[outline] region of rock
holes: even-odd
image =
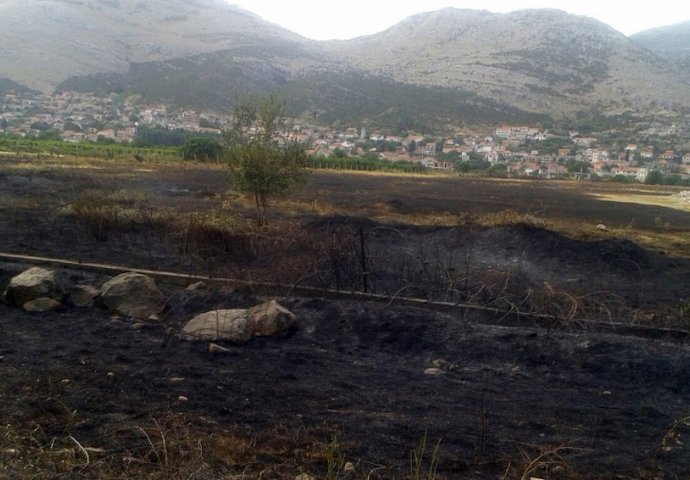
[[[350,461],[346,462],[343,468],[343,472],[348,475],[354,473],[355,471],[355,467]]]
[[[94,306],[97,298],[101,293],[99,289],[88,285],[74,285],[68,292],[66,302],[70,305],[80,308],[89,308]]]
[[[445,371],[438,368],[428,368],[424,370],[424,374],[432,376],[436,376],[445,375],[446,373]]]
[[[24,310],[31,312],[43,312],[52,311],[57,309],[63,305],[54,299],[45,297],[41,297],[28,302],[23,305]]]
[[[608,231],[608,229],[606,225],[602,224],[598,224],[596,227],[597,230],[602,231]]]
[[[293,313],[273,300],[261,304],[248,309],[249,314],[254,320],[253,334],[257,336],[270,336],[290,331],[293,327],[295,323],[296,317]]]
[[[457,365],[454,364],[444,359],[440,358],[436,359],[435,359],[431,362],[433,367],[449,372],[457,369]]]
[[[139,319],[157,318],[162,312],[165,302],[165,298],[163,294],[157,287],[153,279],[143,274],[129,272],[117,276],[102,286],[101,298],[107,307],[123,315]]]
[[[37,267],[34,267],[12,278],[4,293],[4,297],[7,302],[16,306],[23,306],[28,302],[43,297],[53,299],[60,302],[64,295],[64,289],[57,279],[56,272]]]
[[[215,310],[198,315],[191,320],[184,326],[182,331],[184,336],[191,339],[216,341],[219,340],[226,340],[238,343],[246,343],[253,337],[254,321],[246,309],[230,309],[228,310]]]
[[[209,343],[208,350],[211,353],[227,353],[231,352],[231,350],[215,343]]]

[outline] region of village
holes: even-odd
[[[279,141],[295,141],[305,144],[310,154],[323,157],[338,157],[363,156],[394,162],[412,162],[435,171],[484,171],[501,176],[552,178],[610,178],[625,181],[646,181],[651,173],[682,180],[690,180],[690,115],[671,122],[641,120],[631,128],[583,132],[562,129],[558,131],[530,125],[504,125],[457,129],[452,132],[394,132],[377,129],[375,125],[355,126],[339,129],[326,126],[311,125],[298,119],[291,120],[289,130],[279,137]],[[51,95],[34,92],[10,92],[0,95],[0,135],[41,138],[48,134],[65,142],[103,142],[136,143],[137,133],[142,128],[178,129],[211,137],[218,136],[232,124],[232,114],[216,112],[173,109],[165,105],[143,105],[139,98],[112,94],[104,97],[74,92],[57,92]]]

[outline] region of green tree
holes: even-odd
[[[417,146],[415,141],[413,140],[411,140],[408,144],[406,148],[407,148],[408,155],[411,157],[414,155]]]
[[[233,128],[224,134],[226,142],[226,156],[230,170],[232,185],[239,191],[253,195],[255,201],[258,225],[263,226],[267,224],[266,210],[268,196],[288,192],[297,186],[305,176],[306,155],[304,147],[296,142],[284,143],[282,136],[274,137],[284,131],[284,104],[274,95],[259,99],[239,99],[235,107]]]
[[[663,184],[664,180],[664,176],[661,171],[655,170],[651,170],[648,174],[645,179],[645,184]]]
[[[187,140],[181,149],[183,159],[187,160],[191,159],[203,161],[217,160],[221,157],[223,150],[222,145],[217,141],[209,138],[195,137]]]

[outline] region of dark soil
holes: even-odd
[[[151,195],[147,208],[171,207],[185,213],[217,204],[223,186],[216,171],[206,169],[134,174],[115,165],[101,177],[87,171],[51,169],[38,173],[1,171],[0,250],[185,273],[211,274],[296,285],[474,305],[489,308],[416,308],[393,300],[353,300],[351,295],[293,293],[282,300],[298,317],[298,329],[286,338],[256,339],[225,354],[210,354],[206,343],[187,342],[177,337],[180,326],[196,313],[215,308],[248,307],[265,298],[258,289],[211,288],[194,292],[163,284],[169,302],[162,322],[140,323],[113,315],[101,307],[33,315],[0,303],[0,478],[293,478],[304,470],[320,478],[410,478],[410,452],[427,438],[423,469],[438,459],[438,478],[688,478],[690,474],[690,346],[686,332],[690,261],[667,256],[617,238],[584,242],[527,224],[487,228],[468,223],[450,227],[421,227],[334,216],[293,219],[278,228],[229,236],[205,234],[182,246],[179,237],[156,225],[112,223],[95,235],[92,226],[63,210],[85,192],[144,191]],[[103,273],[77,269],[61,272],[67,283],[102,283]],[[0,287],[27,265],[0,263]],[[348,460],[357,466],[355,474],[328,474],[330,464],[340,468]],[[599,205],[601,217],[615,218],[619,212]],[[687,220],[671,212],[676,228],[685,229]],[[587,200],[579,204],[577,211],[598,212]],[[399,192],[398,207],[417,204]],[[561,202],[577,197],[569,188]],[[550,206],[560,203],[549,189]]]
[[[686,340],[630,332],[610,333],[587,329],[550,331],[535,327],[508,327],[485,323],[499,320],[473,311],[463,315],[382,304],[318,299],[293,299],[287,304],[299,317],[299,328],[290,338],[255,340],[244,346],[229,346],[230,354],[208,354],[207,344],[183,341],[171,335],[194,311],[217,307],[245,307],[259,300],[245,293],[177,293],[172,295],[171,308],[162,324],[137,324],[99,309],[34,315],[0,305],[0,355],[2,424],[32,432],[40,441],[65,443],[69,435],[117,463],[129,452],[145,449],[144,440],[131,432],[179,414],[193,419],[191,429],[224,431],[235,428],[263,443],[278,430],[295,442],[282,458],[267,456],[257,464],[224,465],[222,471],[247,472],[252,479],[269,464],[292,464],[281,478],[293,478],[301,468],[323,475],[327,460],[312,463],[298,452],[318,439],[325,443],[337,433],[347,459],[370,471],[380,464],[379,478],[402,478],[408,468],[410,452],[426,434],[431,444],[440,441],[439,477],[444,478],[495,478],[507,470],[509,479],[519,477],[532,459],[555,448],[563,449],[542,459],[551,465],[551,478],[619,478],[637,478],[654,470],[654,478],[686,478],[690,471],[688,447],[681,441],[668,443],[675,423],[688,416],[690,389],[690,347]],[[7,479],[22,475],[10,463],[5,469]],[[430,376],[424,370],[438,366],[445,374]],[[687,424],[678,428],[683,436],[689,433]],[[43,478],[56,478],[58,467]],[[88,467],[81,474],[91,478]]]

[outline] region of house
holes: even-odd
[[[570,156],[571,152],[571,150],[567,148],[560,148],[559,150],[558,148],[557,156],[560,158],[566,158]]]
[[[448,171],[453,171],[453,164],[449,162],[442,162],[432,157],[426,157],[421,160],[422,166],[432,169]]]
[[[661,159],[664,160],[671,161],[675,158],[675,154],[673,150],[666,150],[668,151],[664,151],[660,156]]]
[[[500,157],[497,151],[489,151],[484,154],[484,158],[488,161],[493,164],[498,162]]]
[[[532,162],[528,163],[526,163],[523,170],[526,175],[528,175],[539,174],[541,166],[538,163]]]
[[[640,157],[644,159],[651,159],[654,157],[654,153],[653,148],[649,147],[645,148],[640,151]]]
[[[345,132],[341,135],[341,138],[347,139],[351,140],[356,138],[360,135],[359,134],[357,129],[353,127],[349,127],[351,128],[347,128]]]
[[[506,139],[511,137],[512,133],[512,127],[504,125],[497,127],[494,133],[497,137]]]
[[[616,166],[611,168],[611,174],[614,176],[621,175],[630,178],[637,178],[640,169],[637,167],[626,166]]]
[[[436,152],[436,143],[434,142],[430,142],[426,143],[422,150],[423,155],[434,155]]]

